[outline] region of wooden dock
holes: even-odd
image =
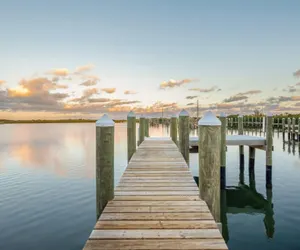
[[[224,250],[228,249],[215,221],[205,202],[199,198],[199,190],[183,157],[174,143],[168,138],[153,139],[148,138],[142,143],[131,159],[114,193],[114,199],[108,203],[96,224],[83,250],[110,249],[166,249],[200,249],[211,250],[215,249]]]

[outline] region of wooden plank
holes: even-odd
[[[116,201],[126,200],[133,201],[174,201],[191,201],[200,200],[199,196],[197,195],[192,196],[192,195],[187,196],[183,195],[169,196],[170,195],[162,196],[145,196],[141,195],[129,196],[122,195],[124,196],[115,196],[114,199]]]
[[[143,230],[108,230],[110,229],[105,230],[97,229],[98,230],[93,230],[90,236],[90,239],[162,239],[160,238],[169,239],[191,239],[195,238],[200,239],[213,239],[222,238],[219,229],[168,229],[160,230],[162,229],[150,230],[145,229]]]
[[[209,213],[205,213],[195,212],[193,213],[103,213],[100,217],[101,220],[204,220],[213,219],[212,215]]]
[[[126,182],[120,182],[118,185],[118,187],[195,187],[196,185],[196,183],[192,182],[185,183],[185,182],[176,183],[172,182],[167,182],[169,183],[163,182]]]
[[[176,195],[174,196],[183,195],[195,195],[195,196],[199,195],[199,192],[197,191],[115,191],[114,195],[117,196],[156,196],[154,195],[163,196],[169,196]]]
[[[180,213],[203,212],[209,212],[209,210],[207,206],[177,206],[173,207],[169,206],[153,206],[155,207],[147,206],[133,206],[129,207],[129,206],[126,207],[108,206],[103,213],[135,213],[139,212],[146,213],[171,213],[173,212]]]
[[[124,250],[149,250],[153,249],[174,250],[180,250],[184,249],[189,250],[226,250],[228,249],[223,239],[165,239],[131,240],[119,240],[113,239],[111,240],[88,240],[84,249],[87,250],[101,250],[105,249]]]
[[[202,200],[198,199],[199,200],[183,200],[185,201],[179,200],[141,200],[134,200],[136,201],[128,200],[120,200],[122,201],[114,200],[108,202],[107,207],[112,206],[153,206],[151,207],[156,206],[201,206],[205,205],[206,207],[206,203]]]
[[[218,228],[214,220],[202,220],[184,221],[186,220],[180,221],[181,220],[173,221],[160,221],[156,220],[148,221],[119,221],[121,220],[115,221],[108,221],[98,220],[95,226],[95,229],[203,229],[207,228],[216,229]]]
[[[155,186],[149,187],[150,186],[144,187],[143,187],[125,186],[119,186],[115,188],[115,191],[190,191],[188,190],[199,192],[199,190],[197,186],[188,187],[176,186],[159,187]]]

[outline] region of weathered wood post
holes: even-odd
[[[238,120],[238,135],[243,135],[243,116],[241,115],[239,115]],[[241,166],[244,167],[244,146],[242,145],[239,146],[240,163],[240,168]]]
[[[96,123],[96,205],[97,219],[98,219],[105,207],[108,201],[114,199],[114,122],[109,118],[107,114],[104,114]]]
[[[142,116],[140,116],[139,123],[139,138],[138,145],[139,145],[144,141],[145,135],[145,118],[142,114]]]
[[[282,133],[283,141],[285,141],[285,118],[282,118]]]
[[[221,133],[221,123],[211,111],[207,111],[204,115],[198,122],[198,134],[199,142],[198,140],[199,156],[199,180],[200,197],[207,202],[209,208],[213,215],[216,222],[220,222],[220,167]]]
[[[272,188],[272,151],[273,147],[272,128],[272,114],[270,113],[268,113],[266,119],[267,117],[267,121],[266,140],[266,187],[268,188]]]
[[[173,115],[171,118],[171,137],[173,142],[177,145],[177,119],[176,115]]]
[[[189,124],[189,113],[185,110],[183,109],[179,114],[179,149],[188,165],[189,165],[189,131],[190,133]]]
[[[249,147],[249,171],[253,169],[255,164],[255,148],[250,146]]]
[[[128,162],[129,162],[132,156],[136,151],[136,116],[134,112],[132,111],[130,111],[127,116],[127,153]]]
[[[145,129],[144,127],[145,131],[145,137],[149,137],[149,119],[147,118],[145,118]]]
[[[226,119],[226,114],[222,112],[220,115],[221,127],[221,142],[220,167],[221,165],[220,172],[220,181],[221,189],[225,189],[226,187]]]

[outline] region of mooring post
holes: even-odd
[[[136,116],[134,112],[132,111],[131,110],[128,114],[127,119],[127,153],[128,162],[129,162],[132,156],[136,151]]]
[[[145,137],[149,137],[149,119],[145,117],[145,129],[144,127],[145,133]]]
[[[226,123],[227,119],[226,118],[226,114],[222,112],[220,115],[221,127],[221,142],[220,167],[220,181],[221,189],[225,189],[226,187]]]
[[[105,207],[108,201],[114,199],[114,122],[109,118],[107,114],[104,114],[96,123],[96,205],[97,219],[98,219]]]
[[[220,222],[220,171],[221,129],[221,122],[211,111],[207,111],[204,115],[198,122],[198,134],[199,142],[198,140],[199,156],[199,175],[200,179],[199,183],[200,197],[207,202],[209,208],[213,215],[216,222]]]
[[[238,117],[238,135],[243,135],[243,117],[244,116],[240,115]],[[244,167],[244,146],[242,145],[239,146],[240,163],[240,167]]]
[[[255,164],[255,148],[250,146],[249,147],[249,171],[253,169]]]
[[[189,166],[189,134],[190,130],[189,125],[189,113],[185,110],[183,109],[179,114],[179,148],[188,166]]]
[[[139,123],[139,138],[138,145],[139,145],[144,141],[145,135],[145,118],[142,114],[142,116],[140,116]]]
[[[268,113],[266,119],[267,117],[267,122],[266,141],[266,187],[268,188],[272,188],[272,151],[273,147],[272,128],[272,114],[270,113]]]
[[[173,142],[177,145],[177,119],[176,115],[173,115],[171,118],[171,137]]]

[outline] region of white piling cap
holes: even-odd
[[[144,114],[141,114],[140,118],[145,118]]]
[[[242,118],[243,118],[243,114],[242,116],[241,114],[237,117]]]
[[[113,127],[115,123],[114,122],[107,114],[104,114],[98,121],[97,119],[96,126],[97,127]]]
[[[220,117],[227,117],[225,113],[226,112],[221,112],[220,115]]]
[[[268,117],[272,117],[273,116],[271,112],[267,112],[266,116]]]
[[[135,113],[132,111],[130,111],[127,116],[128,117],[136,117]]]
[[[221,126],[221,121],[210,111],[206,111],[208,112],[205,112],[203,117],[198,121],[198,125],[201,126],[201,125],[208,126]]]
[[[184,108],[179,114],[179,116],[189,116],[189,114]]]

